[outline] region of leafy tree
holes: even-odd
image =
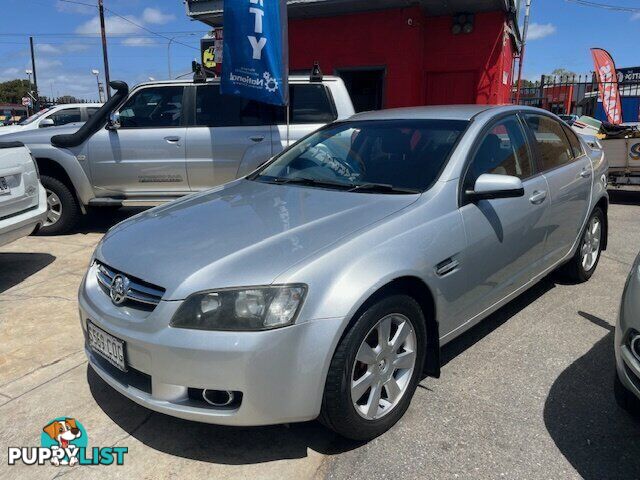
[[[571,78],[574,76],[578,76],[575,72],[568,70],[564,68],[557,68],[551,72],[549,76],[562,77],[567,77]]]
[[[31,90],[30,85],[28,80],[16,79],[0,83],[0,102],[5,103],[21,103],[22,97],[26,96],[27,92]]]

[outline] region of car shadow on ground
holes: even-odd
[[[148,410],[138,405],[116,392],[97,375],[90,366],[87,366],[87,378],[92,395],[100,407],[116,424],[145,445],[161,452],[184,458],[212,463],[234,465],[252,464],[279,460],[304,458],[308,456],[308,449],[326,455],[342,453],[358,447],[363,444],[347,440],[333,433],[317,422],[311,422],[250,428],[218,426],[184,420]]]
[[[55,261],[56,257],[46,253],[0,253],[0,288],[0,294],[11,288],[19,284],[29,277],[43,269]]]
[[[609,332],[585,354],[565,369],[552,385],[544,406],[544,419],[547,430],[558,448],[582,478],[588,479],[640,478],[640,421],[620,409],[616,404],[613,392],[613,384],[615,372],[613,340],[614,328],[602,319],[585,312],[577,312],[586,320],[605,329]]]
[[[614,190],[610,189],[608,191],[610,199],[610,204],[627,205],[640,205],[640,190]]]
[[[559,283],[563,281],[558,274],[551,274],[501,308],[469,330],[442,347],[441,354],[441,365],[444,366],[505,323],[511,318],[552,289]]]

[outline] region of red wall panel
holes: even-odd
[[[317,59],[326,74],[331,74],[341,68],[385,66],[386,70],[384,108],[433,104],[464,103],[504,103],[508,101],[512,78],[512,58],[511,41],[505,33],[505,17],[503,12],[490,12],[475,15],[475,30],[470,34],[452,35],[452,16],[426,17],[420,7],[413,7],[329,17],[290,20],[290,66],[292,70],[309,69]],[[503,83],[503,74],[507,71],[507,84]]]

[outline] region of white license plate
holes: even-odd
[[[5,195],[10,194],[10,189],[5,177],[0,177],[0,195]]]
[[[127,371],[124,352],[125,342],[111,335],[87,321],[87,325],[89,341],[89,345],[91,349],[103,357],[123,372]]]

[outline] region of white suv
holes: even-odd
[[[17,239],[28,235],[42,226],[45,221],[47,213],[47,200],[45,191],[39,181],[39,175],[37,167],[28,149],[18,141],[9,143],[0,143],[0,246],[4,245]]]
[[[79,103],[77,104],[66,104],[58,105],[44,109],[25,119],[15,125],[0,127],[0,136],[6,134],[26,131],[41,128],[66,125],[73,123],[84,123],[95,114],[102,105],[99,103]]]

